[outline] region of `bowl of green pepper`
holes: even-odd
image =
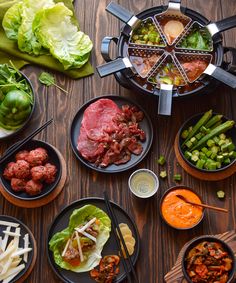
[[[31,83],[29,79],[21,72],[14,67],[9,66],[6,64],[0,64],[0,140],[8,138],[13,136],[26,127],[31,118],[35,108],[35,97],[33,88]]]
[[[203,172],[214,172],[214,173],[225,170],[231,166],[236,162],[236,134],[235,121],[231,120],[223,115],[218,113],[214,113],[210,109],[209,111],[195,115],[188,119],[182,126],[179,131],[179,140],[178,145],[180,154],[186,163],[192,167]]]

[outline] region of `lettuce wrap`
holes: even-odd
[[[101,257],[101,253],[105,244],[110,237],[111,225],[111,221],[107,214],[102,210],[92,205],[86,205],[81,208],[74,210],[70,217],[69,226],[62,231],[55,234],[51,239],[49,243],[49,247],[53,254],[55,262],[57,265],[64,269],[73,271],[78,273],[90,271],[99,264]],[[77,266],[73,266],[62,257],[62,253],[65,247],[67,242],[71,237],[76,228],[82,225],[87,222],[94,217],[100,222],[99,227],[99,231],[98,235],[96,239],[96,244],[92,250],[88,251],[84,254],[86,259]]]

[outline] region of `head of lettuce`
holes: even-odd
[[[51,239],[49,243],[49,249],[53,252],[55,263],[62,268],[76,272],[86,272],[91,270],[100,263],[101,253],[105,244],[110,237],[111,225],[111,220],[105,212],[97,207],[92,205],[86,205],[81,208],[74,210],[70,217],[69,226],[62,231],[55,234]]]

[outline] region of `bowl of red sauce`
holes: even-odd
[[[187,246],[184,252],[182,260],[182,268],[184,276],[188,283],[199,283],[206,282],[211,283],[215,282],[226,283],[231,283],[235,282],[234,278],[236,267],[235,257],[233,251],[227,243],[213,236],[201,236],[191,241]]]
[[[187,203],[183,200],[176,196],[180,195],[186,198],[188,201],[201,204],[202,201],[199,195],[190,188],[185,186],[175,186],[166,191],[162,197],[160,203],[160,213],[163,219],[167,224],[173,228],[183,230],[190,229],[194,227],[200,223],[204,216],[204,210],[201,206],[193,205]]]

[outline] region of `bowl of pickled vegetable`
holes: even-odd
[[[183,159],[192,167],[203,172],[218,172],[226,169],[235,164],[236,158],[236,134],[235,121],[229,119],[221,114],[215,113],[211,110],[204,113],[198,114],[192,117],[185,122],[179,131],[179,151]]]
[[[234,253],[227,243],[215,237],[211,236],[201,236],[196,238],[189,243],[185,249],[182,260],[182,268],[184,276],[188,283],[200,283],[205,282],[212,283],[217,282],[232,283],[234,279],[234,274],[236,266],[235,261]]]
[[[0,140],[3,139],[8,138],[16,134],[26,126],[30,120],[34,110],[35,106],[34,91],[30,81],[23,73],[18,70],[13,66],[12,67],[5,64],[0,64]]]

